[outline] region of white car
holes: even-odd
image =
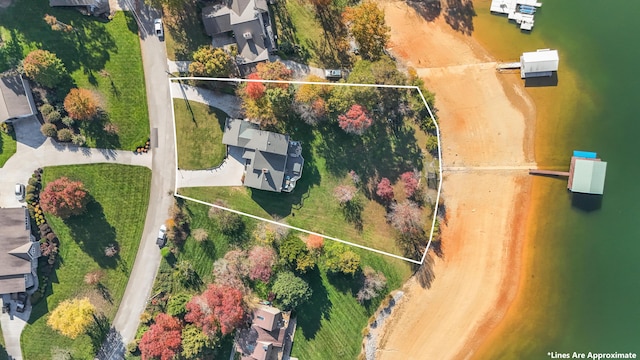
[[[23,184],[17,183],[15,186],[15,195],[17,200],[19,201],[23,201],[25,198],[25,188]]]
[[[159,233],[157,238],[156,243],[160,248],[164,247],[166,244],[167,237],[166,232],[166,227],[163,223],[160,228]]]
[[[154,31],[157,37],[162,38],[164,37],[164,33],[162,19],[158,18],[154,20]]]

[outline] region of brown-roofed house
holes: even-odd
[[[278,359],[278,354],[282,350],[287,331],[287,328],[283,319],[282,313],[279,309],[265,305],[262,305],[254,311],[252,324],[250,328],[240,330],[239,335],[236,341],[236,350],[242,355],[241,360],[273,360]]]
[[[0,236],[0,294],[7,294],[23,292],[35,284],[35,280],[37,267],[37,260],[40,255],[40,249],[35,239],[31,233],[29,215],[26,208],[2,208],[0,211],[0,229],[2,229]]]
[[[37,112],[28,82],[19,75],[4,75],[0,74],[0,122],[32,116]]]

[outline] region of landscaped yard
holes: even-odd
[[[131,268],[134,262],[143,230],[148,202],[151,173],[148,168],[108,164],[50,167],[44,169],[43,185],[62,176],[82,181],[92,199],[85,214],[64,221],[47,214],[48,222],[61,241],[58,267],[51,275],[52,283],[46,291],[46,297],[34,306],[29,323],[22,334],[21,342],[25,359],[51,359],[56,348],[70,350],[74,359],[93,359],[93,355],[102,342],[104,333],[96,331],[73,340],[61,335],[50,328],[46,323],[48,314],[62,301],[70,298],[88,296],[94,305],[111,321],[115,315],[126,286]],[[87,272],[103,269],[104,276],[98,287],[85,284],[84,277]],[[105,257],[105,247],[114,243],[120,251],[116,257]],[[106,174],[119,174],[116,176],[106,176]]]
[[[198,47],[211,44],[211,38],[207,36],[201,19],[201,12],[199,3],[193,2],[185,2],[182,7],[181,11],[175,12],[165,11],[163,16],[165,27],[165,40],[167,51],[167,57],[171,60],[192,60],[192,54]]]
[[[11,136],[0,131],[0,167],[2,167],[6,162],[16,151],[17,147],[17,143],[15,139]]]
[[[222,144],[222,139],[223,129],[227,114],[218,109],[198,102],[175,99],[174,104],[175,120],[177,136],[178,156],[178,167],[181,169],[191,170],[208,169],[220,165],[223,161],[226,155],[226,146]]]
[[[314,271],[304,276],[308,281],[313,291],[312,299],[297,309],[297,328],[293,347],[291,355],[300,359],[319,360],[340,358],[341,359],[357,359],[360,352],[363,337],[361,332],[367,325],[370,317],[376,310],[383,297],[376,298],[368,305],[364,306],[358,303],[354,295],[358,287],[350,277],[338,275],[334,276],[328,274],[324,268],[320,266],[319,271]],[[368,265],[384,273],[388,281],[387,288],[391,290],[399,288],[403,282],[407,280],[412,273],[409,264],[401,260],[393,259],[365,251],[357,250],[362,258],[362,266]]]
[[[336,1],[319,14],[315,10],[314,6],[307,2],[295,0],[285,0],[271,7],[275,20],[280,49],[283,50],[283,43],[299,45],[299,53],[294,56],[306,63],[326,68],[347,66],[349,62],[349,53],[343,49],[346,43],[346,33],[340,22],[340,15],[345,6],[343,1]]]
[[[290,225],[403,256],[405,255],[395,239],[395,231],[385,220],[386,208],[375,200],[373,194],[367,194],[365,189],[359,191],[363,206],[361,217],[361,228],[346,220],[343,210],[333,195],[333,189],[338,185],[350,182],[348,172],[354,170],[363,180],[377,176],[395,179],[403,172],[410,171],[414,168],[423,170],[420,150],[417,146],[414,127],[410,126],[396,132],[395,137],[386,135],[386,126],[371,127],[370,131],[381,133],[374,138],[387,140],[368,144],[357,138],[343,132],[333,124],[328,124],[318,129],[312,129],[302,124],[296,124],[297,130],[292,128],[292,140],[302,140],[305,163],[302,176],[292,193],[277,193],[241,187],[180,188],[178,194],[213,203],[221,199],[231,208],[269,219],[283,219]],[[399,202],[403,197],[403,189],[398,185],[395,192]],[[425,215],[431,216],[432,210],[427,208]],[[430,225],[430,221],[425,217],[424,221]]]
[[[84,16],[72,9],[51,8],[46,0],[16,1],[11,7],[0,12],[0,33],[5,41],[17,40],[23,56],[35,49],[43,49],[55,53],[64,63],[72,78],[72,83],[57,89],[58,102],[62,100],[70,87],[85,87],[95,91],[99,98],[101,107],[106,111],[109,121],[116,125],[118,130],[116,135],[109,134],[102,129],[102,124],[96,124],[85,131],[89,146],[105,148],[118,148],[132,150],[145,143],[149,135],[149,124],[145,85],[137,25],[131,14],[122,12],[117,13],[112,21],[104,22],[96,18]],[[54,15],[61,21],[72,26],[74,30],[70,32],[54,31],[42,20],[45,14]]]

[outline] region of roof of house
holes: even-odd
[[[29,226],[28,211],[24,208],[2,208],[0,211],[0,228],[3,232],[0,236],[0,294],[25,291],[25,282],[24,275],[31,273],[31,259],[38,256],[38,251],[31,240],[31,235]]]
[[[559,63],[559,56],[557,50],[552,50],[544,49],[533,52],[526,52],[521,55],[521,62],[522,70],[526,73],[557,71]]]
[[[289,136],[261,130],[257,125],[245,120],[239,119],[227,119],[225,126],[222,142],[226,145],[241,147],[245,149],[243,156],[249,163],[246,167],[246,172],[244,181],[244,185],[254,188],[271,191],[280,192],[282,189],[288,157],[287,153],[289,146]]]
[[[233,31],[238,48],[238,53],[244,58],[246,63],[250,63],[268,60],[269,54],[269,49],[274,47],[271,38],[267,2],[264,0],[232,0],[225,4],[218,4],[205,7],[202,11],[202,18],[206,33],[211,36],[222,33]]]
[[[253,318],[252,323],[268,331],[271,331],[278,327],[282,318],[282,314],[280,310],[274,307],[264,305],[263,304],[253,312]]]
[[[35,114],[35,106],[31,97],[29,83],[19,75],[14,75],[12,76],[0,76],[0,122],[13,118],[27,116]]]
[[[573,192],[602,195],[603,194],[606,172],[607,163],[602,161],[589,159],[576,159],[573,172],[572,183],[570,189]]]

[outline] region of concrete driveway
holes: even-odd
[[[187,187],[215,186],[243,186],[242,177],[245,168],[242,156],[242,149],[237,147],[229,147],[228,154],[223,163],[218,167],[205,170],[178,170],[177,185],[178,188]]]
[[[241,102],[239,98],[235,96],[221,93],[206,89],[196,87],[184,84],[178,81],[171,81],[171,97],[178,99],[187,99],[191,101],[200,102],[219,109],[223,111],[232,118],[236,118],[240,117],[242,113]]]
[[[168,211],[174,200],[171,193],[175,185],[175,155],[171,101],[167,69],[167,58],[164,42],[153,35],[153,19],[160,17],[159,12],[145,5],[140,5],[140,10],[135,13],[140,22],[141,47],[152,138],[153,147],[152,174],[149,205],[142,238],[126,289],[112,325],[112,330],[96,358],[103,359],[124,359],[125,345],[134,339],[139,323],[139,318],[146,306],[147,299],[149,298],[161,259],[160,252],[155,243],[157,231],[168,217]]]
[[[15,197],[14,188],[16,183],[26,184],[35,169],[51,166],[102,163],[112,163],[141,166],[151,168],[151,156],[147,154],[136,155],[131,151],[104,149],[87,148],[65,143],[59,143],[43,136],[40,132],[40,124],[34,116],[16,121],[14,125],[17,143],[17,151],[0,169],[0,207],[18,207],[23,206],[24,202],[18,202]]]

